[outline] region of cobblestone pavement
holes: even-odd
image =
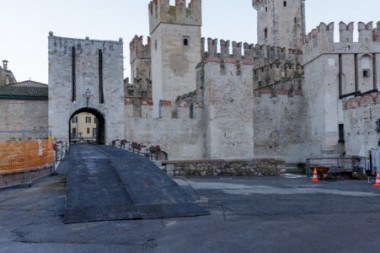
[[[103,252],[156,252],[161,253],[179,252],[184,253],[189,252],[287,252],[291,253],[320,252],[377,252],[380,241],[380,190],[365,181],[345,181],[312,183],[305,178],[289,177],[257,178],[175,178],[176,182],[195,198],[200,205],[210,212],[209,216],[152,220],[113,221],[71,224],[67,225],[63,223],[66,178],[63,174],[41,180],[29,188],[14,188],[0,191],[0,252],[64,252]]]

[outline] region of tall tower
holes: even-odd
[[[305,20],[305,0],[252,0],[253,6],[258,12],[257,23],[258,39],[258,43],[274,46],[278,46],[290,48],[300,48],[302,39],[306,33]]]
[[[174,102],[178,96],[196,90],[196,66],[201,60],[201,27],[202,23],[201,6],[201,0],[193,0],[187,5],[185,0],[176,0],[175,6],[170,6],[169,0],[152,0],[149,5],[150,30],[151,40],[152,78],[153,93],[154,113],[155,117],[159,117],[159,106],[160,100],[168,100]]]

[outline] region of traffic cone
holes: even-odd
[[[319,182],[317,171],[317,170],[318,169],[314,168],[312,180],[312,182]]]
[[[377,171],[376,181],[375,182],[374,186],[379,187],[380,187],[380,171]]]

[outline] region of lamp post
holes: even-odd
[[[87,101],[87,108],[89,105],[89,101],[91,94],[91,92],[88,88],[85,93]]]

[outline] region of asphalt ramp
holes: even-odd
[[[127,151],[106,146],[84,145],[72,145],[68,159],[66,202],[64,216],[64,223],[79,223],[99,221],[141,219],[154,219],[201,216],[210,214],[204,209],[198,206],[189,194],[164,173],[150,160]]]

